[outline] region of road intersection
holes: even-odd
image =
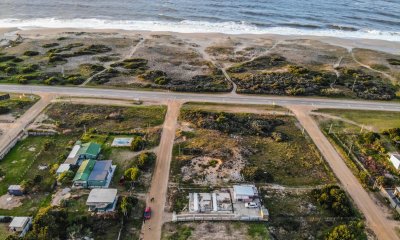
[[[310,115],[310,110],[318,108],[330,108],[367,110],[400,111],[400,103],[390,102],[381,102],[340,99],[310,98],[265,96],[255,95],[251,96],[228,93],[227,94],[181,93],[171,92],[127,90],[94,88],[71,87],[34,86],[12,85],[0,85],[0,91],[37,94],[45,97],[45,101],[49,103],[49,99],[57,96],[88,97],[108,99],[143,100],[157,101],[167,103],[168,110],[159,149],[157,162],[153,176],[152,184],[149,195],[155,197],[155,202],[148,202],[155,211],[154,218],[143,227],[144,239],[159,239],[161,235],[165,202],[173,142],[174,142],[175,130],[180,104],[184,102],[205,102],[239,104],[255,104],[270,105],[274,104],[288,107],[296,116],[315,143],[346,190],[364,215],[369,226],[375,233],[379,239],[399,239],[394,230],[395,225],[392,221],[388,220],[348,168],[341,157],[319,129],[317,124]],[[33,109],[44,109],[43,100],[35,105]]]

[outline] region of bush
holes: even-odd
[[[147,170],[153,163],[156,159],[156,155],[154,153],[150,152],[144,152],[140,154],[137,159],[137,165],[140,169],[145,170]]]
[[[39,55],[39,52],[35,51],[28,51],[30,50],[26,51],[22,54],[25,56],[35,56]]]
[[[350,222],[350,224],[342,224],[337,226],[330,231],[327,235],[325,239],[328,240],[366,240],[367,238],[364,232],[364,224],[361,222]]]
[[[134,151],[139,151],[144,149],[146,145],[146,141],[140,136],[136,136],[132,142],[131,145],[131,149]]]
[[[140,173],[139,169],[136,167],[132,167],[134,168],[129,168],[124,172],[124,176],[126,180],[131,181],[137,181],[139,177]]]
[[[333,185],[327,185],[322,188],[313,190],[313,195],[317,201],[322,207],[331,211],[338,216],[347,217],[352,216],[354,213],[351,207],[350,201],[345,193],[339,186]]]
[[[54,47],[59,46],[59,43],[48,43],[50,44],[45,44],[41,46],[44,48],[50,48]]]
[[[69,170],[70,171],[66,171],[62,173],[58,176],[57,181],[62,184],[63,184],[63,185],[72,183],[72,181],[75,175],[73,171]]]
[[[21,69],[21,73],[32,73],[39,69],[39,65],[35,64],[31,64],[27,66],[26,66]]]
[[[6,114],[10,112],[11,110],[9,107],[5,106],[0,106],[0,114]]]

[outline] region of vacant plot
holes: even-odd
[[[311,189],[287,189],[283,188],[277,189],[266,188],[261,192],[261,196],[265,205],[269,211],[270,215],[270,220],[267,225],[271,236],[275,239],[325,239],[326,234],[337,225],[346,224],[351,221],[360,221],[361,219],[357,212],[350,218],[341,218],[336,214],[321,206],[313,194]]]
[[[233,182],[247,181],[264,182],[272,182],[285,185],[315,185],[327,183],[333,181],[333,177],[310,140],[297,126],[297,122],[294,118],[287,116],[260,114],[230,113],[225,112],[207,111],[202,108],[198,109],[193,105],[183,105],[180,117],[180,127],[177,140],[174,149],[174,155],[171,167],[172,171],[172,181],[189,184],[204,185],[222,185]]]
[[[270,239],[268,231],[266,225],[262,223],[252,223],[230,222],[211,222],[207,223],[205,222],[201,223],[198,222],[194,223],[168,223],[164,224],[163,229],[161,240],[173,240],[177,239],[186,240],[199,239],[203,240],[208,239],[231,240],[237,239],[250,240],[266,240]]]
[[[371,127],[376,131],[381,131],[386,129],[395,128],[400,128],[400,112],[378,111],[353,110],[335,109],[320,109],[315,112],[326,113],[335,116],[350,120],[355,122],[359,124]]]
[[[4,120],[5,121],[12,121],[19,117],[35,103],[39,100],[39,97],[34,95],[16,94],[9,94],[10,98],[6,99],[0,100],[0,121]],[[0,91],[0,96],[4,96],[8,93],[1,93]]]

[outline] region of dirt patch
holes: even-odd
[[[9,210],[13,209],[22,205],[22,200],[26,197],[22,196],[13,196],[9,194],[6,194],[0,197],[0,209],[4,209]]]

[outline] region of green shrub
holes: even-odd
[[[45,44],[41,46],[44,48],[50,48],[59,46],[59,43],[48,43],[50,44]]]
[[[27,50],[29,51],[26,51],[22,54],[25,56],[35,56],[39,55],[39,52],[35,51],[33,51]]]
[[[133,168],[129,168],[124,172],[124,176],[126,180],[131,181],[137,181],[139,177],[140,173],[139,169],[136,167],[131,167]]]
[[[0,106],[0,114],[6,114],[10,112],[11,110],[9,107],[5,106]]]
[[[330,231],[327,235],[325,239],[328,240],[364,240],[368,239],[364,232],[364,224],[361,222],[351,222],[348,224],[342,224],[337,226]]]
[[[131,149],[134,151],[139,151],[144,149],[146,145],[146,141],[140,136],[136,136],[133,140],[131,144]]]
[[[270,173],[263,169],[257,166],[245,166],[241,171],[241,173],[245,179],[246,181],[257,182],[273,182],[273,177]]]
[[[354,213],[349,200],[346,194],[339,186],[333,185],[327,185],[322,188],[313,190],[313,195],[317,201],[322,207],[331,211],[338,216],[347,217],[352,216]]]

